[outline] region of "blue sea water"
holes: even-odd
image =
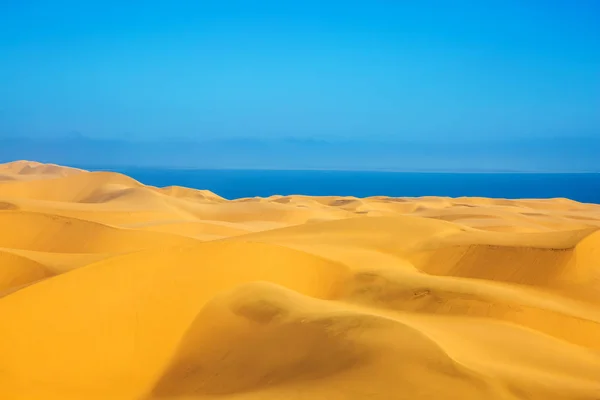
[[[423,173],[389,172],[257,170],[187,170],[144,168],[120,168],[111,170],[126,174],[145,184],[159,187],[175,185],[199,189],[208,189],[228,199],[259,196],[264,197],[276,194],[334,195],[364,197],[378,195],[396,197],[440,196],[456,197],[469,196],[500,198],[546,198],[563,197],[583,202],[600,204],[600,173],[560,173]]]

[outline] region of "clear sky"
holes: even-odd
[[[593,0],[457,0],[453,1],[351,0],[269,0],[123,1],[5,0],[0,3],[0,136],[54,136],[77,132],[93,138],[115,138],[166,139],[170,137],[205,139],[229,137],[264,138],[348,138],[385,140],[410,139],[438,142],[449,135],[464,140],[534,137],[600,136],[600,2]]]

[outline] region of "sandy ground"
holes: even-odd
[[[565,200],[496,200],[480,198],[384,198],[278,196],[227,201],[212,192],[175,187],[154,189],[118,173],[92,172],[28,162],[0,165],[0,400],[57,400],[136,399],[144,400],[455,399],[600,400],[600,206]]]

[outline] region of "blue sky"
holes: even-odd
[[[414,140],[439,143],[450,135],[464,141],[570,137],[592,137],[600,135],[600,2],[589,0],[394,1],[390,0],[338,1],[225,0],[215,1],[52,1],[4,0],[0,6],[0,137],[55,137],[77,131],[91,138],[167,139],[174,137],[193,139],[237,138],[370,139],[382,141]]]

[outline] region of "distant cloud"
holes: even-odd
[[[134,166],[179,168],[253,169],[338,169],[361,170],[444,171],[498,171],[565,172],[600,171],[597,159],[596,149],[600,148],[600,138],[583,137],[577,138],[527,139],[509,140],[453,141],[432,143],[424,141],[315,140],[299,139],[258,139],[246,138],[196,141],[190,140],[167,140],[139,141],[123,139],[91,139],[78,132],[74,131],[54,138],[39,138],[5,137],[0,139],[0,162],[23,159],[86,167],[107,167]]]

